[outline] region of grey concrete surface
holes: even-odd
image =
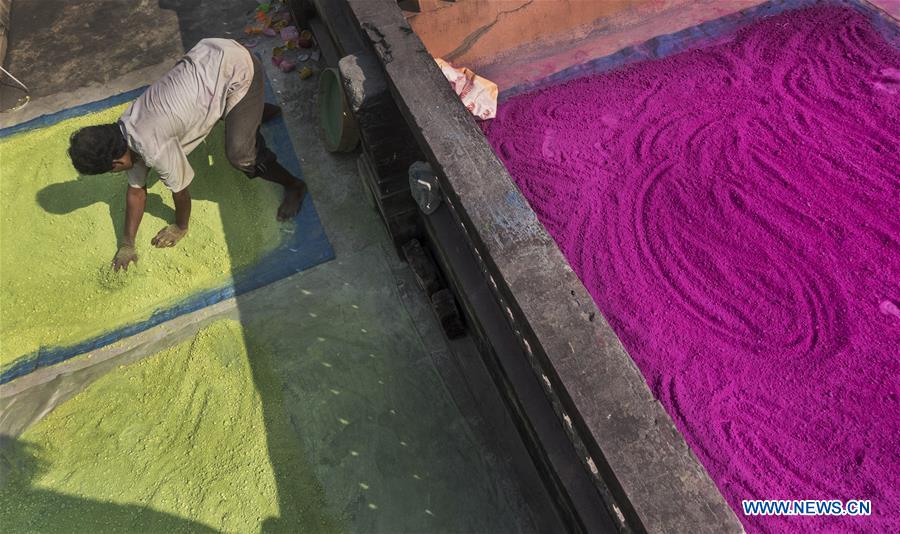
[[[349,532],[516,532],[559,531],[526,453],[486,376],[468,377],[480,364],[478,355],[465,343],[446,344],[410,271],[399,259],[357,176],[356,155],[333,155],[325,152],[318,135],[315,100],[316,77],[303,82],[294,74],[282,74],[265,61],[307,183],[337,259],[240,297],[215,308],[222,317],[240,317],[247,335],[265,339],[275,354],[289,418],[326,493],[327,505]],[[168,1],[92,0],[75,3],[58,0],[22,0],[14,5],[10,49],[11,67],[27,72],[36,100],[26,108],[33,117],[151,83],[182,51],[204,36],[235,37],[233,32],[246,24],[255,0],[224,0]],[[261,526],[265,530],[291,531],[291,525],[275,522]],[[277,479],[291,476],[273,464]],[[271,44],[254,48],[265,57]],[[228,213],[221,214],[228,232]],[[28,120],[21,115],[7,123]]]
[[[354,529],[364,532],[512,532],[545,531],[558,529],[548,503],[517,436],[511,435],[511,428],[500,434],[506,414],[498,413],[499,396],[485,405],[484,398],[467,389],[467,380],[454,361],[480,358],[473,347],[448,347],[409,268],[400,261],[378,215],[372,207],[357,175],[356,154],[338,155],[326,152],[318,134],[315,100],[315,79],[301,81],[295,74],[282,74],[267,62],[268,76],[288,120],[288,127],[306,179],[337,259],[238,300],[238,307],[250,336],[259,330],[285,347],[275,352],[286,356],[275,363],[283,374],[297,380],[286,387],[287,404],[293,406],[291,417],[321,473],[320,479],[334,505]],[[262,42],[254,51],[267,58],[272,43]],[[371,493],[372,483],[353,476],[378,480],[379,494]],[[290,350],[285,339],[305,344],[295,352]],[[424,474],[410,471],[427,469],[429,484],[419,485]],[[273,329],[293,333],[293,337],[275,334]],[[366,445],[367,457],[353,447]],[[438,518],[437,501],[445,507]],[[367,505],[376,504],[377,514]]]
[[[166,72],[183,53],[205,36],[238,38],[256,3],[252,0],[223,1],[201,0],[15,0],[12,4],[8,36],[8,51],[4,67],[29,87],[32,101],[19,111],[0,115],[0,127],[10,126],[59,109],[94,101],[148,84]],[[18,96],[18,90],[0,86],[0,106]]]

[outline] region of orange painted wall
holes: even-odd
[[[465,66],[496,82],[501,90],[541,78],[591,59],[604,56],[626,47],[760,4],[763,0],[455,0],[419,0],[421,12],[408,14],[408,20],[433,56],[443,58],[458,66]],[[900,11],[900,0],[875,0],[885,11]]]

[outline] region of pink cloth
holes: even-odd
[[[811,7],[761,20],[714,46],[571,81],[501,103],[497,118],[485,129],[490,142],[639,367],[654,392],[749,532],[900,532],[900,317],[890,312],[900,304],[900,56],[861,14],[845,7]],[[872,499],[872,517],[744,517],[741,499]]]

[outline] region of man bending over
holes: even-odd
[[[113,270],[127,269],[129,263],[137,261],[135,238],[145,207],[147,194],[146,179],[150,168],[155,169],[164,185],[172,191],[175,208],[175,222],[159,231],[150,243],[159,248],[174,246],[188,231],[191,208],[191,199],[188,187],[195,176],[186,156],[204,140],[219,120],[224,118],[226,153],[230,164],[251,178],[258,177],[284,186],[284,198],[276,213],[279,220],[291,219],[299,211],[306,189],[304,182],[292,175],[276,161],[276,155],[268,149],[259,130],[261,122],[278,115],[280,108],[264,103],[263,68],[257,58],[237,42],[229,39],[203,39],[164,76],[152,85],[127,108],[117,123],[86,127],[71,135],[69,153],[76,171],[87,175],[126,171],[128,179],[124,233],[121,244],[113,260]]]

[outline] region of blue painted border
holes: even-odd
[[[295,231],[290,237],[252,266],[237,273],[231,282],[219,287],[191,295],[169,307],[155,311],[149,319],[126,326],[71,346],[42,348],[37,352],[19,358],[0,374],[0,386],[40,368],[50,366],[105,346],[153,327],[177,317],[261,287],[334,258],[335,254],[322,226],[312,201],[311,195],[307,193],[300,212],[294,220]],[[141,88],[105,99],[36,118],[19,125],[0,130],[0,138],[13,134],[52,125],[66,119],[108,108],[136,98],[146,88]],[[283,117],[279,117],[263,125],[262,129],[269,146],[278,156],[282,165],[295,175],[302,178],[302,169],[294,149]],[[265,87],[267,100],[275,101],[268,79]]]
[[[758,19],[774,16],[783,12],[819,4],[839,5],[852,8],[866,16],[886,39],[895,46],[900,47],[900,29],[897,22],[886,13],[863,0],[772,0],[762,4],[670,34],[660,35],[642,43],[624,48],[612,54],[569,67],[539,80],[523,83],[500,92],[498,99],[501,103],[514,96],[539,90],[580,77],[608,71],[636,62],[659,58],[689,50],[708,43],[721,36],[732,32]]]

